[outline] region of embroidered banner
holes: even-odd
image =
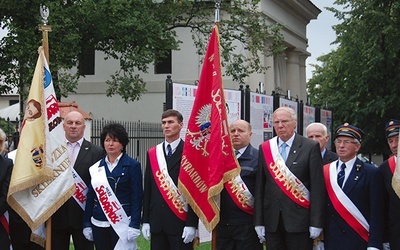
[[[9,204],[22,218],[29,226],[34,231],[43,223],[69,199],[75,191],[65,139],[58,103],[56,99],[51,74],[42,48],[39,48],[39,55],[31,85],[18,147],[14,160],[14,165],[7,200]]]
[[[234,155],[231,140],[224,94],[222,86],[221,68],[220,59],[218,26],[214,25],[205,56],[197,91],[191,115],[188,122],[181,164],[178,186],[193,209],[210,233],[219,221],[219,208],[216,200],[218,195],[222,191],[224,183],[239,174],[240,168]]]

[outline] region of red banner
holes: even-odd
[[[239,174],[240,168],[234,155],[231,141],[222,81],[219,48],[219,37],[217,24],[215,25],[212,32],[204,60],[202,70],[194,104],[188,124],[182,158],[178,186],[181,191],[208,231],[211,232],[219,221],[219,210],[216,199],[223,188],[223,184]]]

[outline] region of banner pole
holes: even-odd
[[[48,63],[50,66],[49,51],[48,32],[52,31],[51,30],[51,26],[47,25],[47,21],[49,14],[49,8],[44,5],[40,5],[40,12],[42,19],[43,24],[39,24],[39,28],[42,32],[42,48],[43,46],[45,56]],[[46,222],[46,240],[45,249],[47,250],[51,250],[51,231],[52,225],[51,216]]]

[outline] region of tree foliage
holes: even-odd
[[[327,106],[333,109],[334,113],[335,126],[345,122],[353,124],[363,129],[367,133],[362,148],[363,152],[383,154],[387,156],[389,152],[384,131],[385,124],[390,117],[400,119],[400,42],[400,2],[396,0],[355,0],[351,1],[337,0],[336,4],[343,5],[344,9],[340,11],[334,8],[329,8],[342,23],[334,26],[337,36],[336,42],[339,47],[330,53],[318,58],[322,66],[314,65],[315,69],[313,76],[308,83],[308,88],[313,105]]]
[[[121,67],[106,81],[109,86],[107,96],[118,94],[126,101],[133,101],[139,99],[145,90],[145,83],[141,75],[146,74],[149,65],[169,50],[179,50],[180,41],[175,32],[176,28],[183,27],[190,29],[193,35],[193,40],[199,51],[203,53],[214,19],[214,1],[167,0],[163,1],[139,0],[65,0],[56,1],[22,0],[2,0],[0,4],[1,21],[3,26],[8,29],[9,34],[1,40],[0,45],[2,52],[0,56],[0,75],[4,84],[0,86],[0,93],[5,93],[16,86],[24,98],[37,60],[37,48],[41,43],[41,32],[37,30],[37,24],[42,23],[38,8],[42,3],[50,9],[50,15],[48,21],[53,30],[49,33],[50,55],[50,63],[54,81],[59,95],[65,96],[75,91],[80,75],[68,73],[79,66],[79,58],[85,55],[85,51],[95,50],[105,52],[105,59],[117,59]],[[262,66],[259,55],[274,55],[283,52],[282,37],[279,26],[267,24],[264,14],[259,11],[259,1],[234,0],[223,2],[221,6],[221,19],[220,27],[222,55],[227,74],[240,84],[252,72],[266,72],[266,68]],[[249,51],[245,54],[235,52],[237,43]]]

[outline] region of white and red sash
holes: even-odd
[[[119,237],[118,241],[114,248],[115,250],[120,249],[128,249],[133,250],[136,248],[136,244],[128,241],[128,230],[130,219],[125,212],[122,206],[108,182],[105,168],[108,166],[100,166],[96,163],[90,167],[89,170],[91,177],[91,182],[96,195],[98,199],[100,205],[107,219]]]
[[[188,208],[188,204],[186,200],[173,181],[168,172],[167,165],[164,155],[163,148],[163,143],[161,143],[156,146],[149,149],[149,156],[152,173],[157,186],[165,201],[178,218],[186,222]]]
[[[394,158],[397,158],[393,155],[394,156],[389,157],[388,162],[389,167],[392,173],[393,175],[396,167],[396,159]]]
[[[225,188],[225,189],[237,206],[242,210],[247,213],[251,215],[254,215],[254,198],[243,180],[239,174],[234,178],[224,184]]]
[[[262,144],[262,148],[265,158],[266,163],[266,167],[269,172],[280,189],[292,200],[299,205],[305,208],[310,208],[310,192],[296,175],[294,175],[286,165],[284,161],[279,152],[278,147],[276,142],[278,137],[275,137]]]
[[[324,177],[328,194],[333,206],[338,213],[355,232],[363,239],[368,243],[369,233],[369,224],[365,218],[359,210],[343,191],[339,186],[337,182],[337,172],[336,168],[337,160],[333,162],[324,166]]]
[[[79,175],[76,170],[72,167],[71,167],[73,179],[74,179],[75,189],[76,187],[75,192],[73,195],[73,197],[77,203],[82,209],[83,210],[85,210],[86,199],[87,199],[88,188],[86,184]],[[99,161],[94,164],[94,165],[98,165],[100,161]]]

